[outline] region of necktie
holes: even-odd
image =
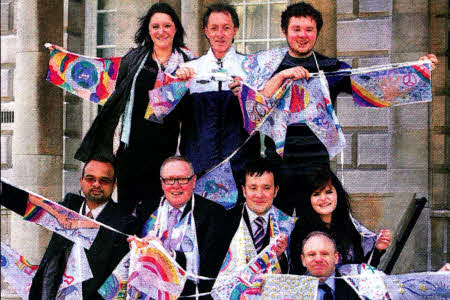
[[[92,213],[92,211],[89,211],[86,216],[92,219],[94,219],[94,217]]]
[[[178,216],[181,211],[179,209],[175,208],[174,208],[170,211],[167,224],[167,238],[165,239],[163,244],[166,249],[169,250],[170,250],[170,242],[172,234],[172,231],[174,227],[177,222]]]
[[[323,290],[325,293],[322,299],[325,300],[334,300],[333,292],[331,288],[324,282],[320,282],[322,283],[319,283],[319,289]]]
[[[257,228],[255,232],[254,233],[254,242],[255,248],[258,254],[261,250],[263,245],[264,233],[264,219],[261,217],[257,217],[254,221],[254,222],[257,226]]]

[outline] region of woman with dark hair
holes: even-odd
[[[159,179],[159,168],[164,159],[175,154],[178,147],[179,127],[179,107],[166,117],[163,124],[147,121],[144,117],[149,100],[149,90],[162,85],[168,78],[167,74],[174,75],[180,64],[194,58],[193,54],[183,45],[184,30],[178,17],[172,7],[165,3],[156,3],[150,7],[146,14],[139,21],[139,28],[135,35],[135,43],[139,46],[130,50],[122,59],[120,66],[115,90],[108,100],[84,138],[80,147],[75,155],[76,160],[87,161],[91,156],[100,154],[106,157],[113,157],[113,139],[114,131],[122,115],[123,117],[120,146],[117,152],[116,169],[118,181],[118,200],[122,207],[131,212],[139,202],[144,202],[152,196],[162,194]],[[155,208],[159,205],[155,203]]]
[[[336,176],[327,166],[313,169],[307,179],[306,190],[304,194],[306,201],[303,201],[299,217],[292,232],[289,247],[291,251],[291,270],[296,274],[303,274],[306,270],[302,265],[300,257],[302,251],[301,247],[303,239],[310,233],[314,231],[322,231],[328,233],[335,239],[337,248],[340,255],[340,264],[361,263],[366,262],[373,266],[378,266],[381,257],[390,244],[391,240],[391,234],[389,230],[381,230],[379,237],[371,232],[351,216],[351,209],[349,200],[349,196]]]

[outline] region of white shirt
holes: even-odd
[[[169,201],[166,198],[163,204],[163,209],[167,209],[167,215],[168,217],[170,213],[174,207],[170,205]],[[180,211],[180,212],[177,217],[177,223],[179,222],[181,217],[183,214],[184,210],[186,206],[186,202],[182,207],[178,208]]]
[[[202,75],[208,73],[212,73],[221,68],[216,57],[215,57],[211,48],[206,54],[195,60],[183,64],[182,67],[192,67],[197,75]],[[241,66],[243,60],[245,56],[237,53],[233,47],[231,47],[222,59],[222,69],[226,70],[228,76],[238,76],[245,80],[246,76]],[[213,81],[204,84],[198,83],[194,80],[189,87],[191,93],[198,93],[212,91],[219,91],[219,82]],[[227,81],[221,83],[221,90],[227,91],[229,82]]]
[[[87,216],[89,212],[91,212],[93,216],[93,219],[97,219],[97,218],[101,212],[102,212],[109,200],[98,206],[95,209],[91,210],[87,204],[86,199],[85,201],[81,207],[80,212],[81,215],[83,211],[82,211],[85,206],[85,211],[84,215]]]

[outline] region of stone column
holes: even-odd
[[[199,56],[204,55],[205,46],[203,40],[206,40],[202,37],[204,36],[202,28],[202,13],[203,13],[201,5],[203,1],[191,0],[181,0],[181,21],[183,25],[186,35],[185,40],[187,47],[191,49],[195,53]]]
[[[63,41],[63,19],[64,1],[56,0],[23,0],[17,2],[17,43],[15,85],[15,123],[12,152],[13,176],[12,182],[56,201],[60,201],[62,192],[63,110],[62,90],[45,81],[48,63],[48,52],[44,47],[45,41],[61,45]],[[34,224],[22,221],[20,217],[14,215],[11,221],[11,246],[18,251],[33,263],[39,263],[42,252],[46,248],[50,232]]]
[[[416,192],[418,197],[425,196],[429,200],[429,133],[430,124],[429,111],[430,104],[425,103],[393,107],[390,111],[389,133],[392,152],[388,166],[390,170],[390,190],[394,192]],[[414,5],[408,0],[393,1],[392,24],[392,32],[393,32],[391,57],[393,62],[401,62],[417,60],[421,56],[429,52],[429,1],[425,0],[414,1]],[[408,242],[415,244],[416,258],[413,266],[407,267],[416,271],[430,270],[429,254],[430,249],[429,220],[429,209],[427,205]]]

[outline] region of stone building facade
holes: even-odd
[[[319,52],[342,59],[355,67],[415,60],[426,53],[436,53],[440,62],[433,74],[433,102],[385,109],[372,109],[355,107],[350,96],[340,96],[336,109],[347,140],[342,162],[340,157],[333,160],[333,166],[351,194],[354,214],[373,230],[386,227],[398,234],[411,213],[415,197],[426,197],[428,202],[393,272],[405,272],[434,270],[449,259],[448,223],[449,219],[449,164],[448,153],[450,145],[448,90],[449,68],[447,54],[448,2],[443,0],[315,0],[310,2],[323,13],[325,22],[316,47]],[[1,0],[1,175],[10,181],[58,201],[68,192],[78,192],[81,164],[72,158],[76,149],[98,111],[98,107],[53,86],[45,80],[49,52],[43,47],[45,41],[61,45],[73,52],[105,57],[124,55],[132,45],[138,17],[155,1],[133,0]],[[228,0],[237,7],[241,22],[241,27],[235,41],[237,49],[245,53],[285,45],[280,28],[280,12],[294,0]],[[2,241],[9,244],[35,264],[39,262],[48,241],[49,233],[33,224],[27,224],[2,207],[1,229]],[[212,0],[165,0],[176,8],[187,33],[186,45],[199,54],[206,53],[207,43],[200,28],[202,11]],[[15,296],[2,279],[1,297],[7,299]]]

